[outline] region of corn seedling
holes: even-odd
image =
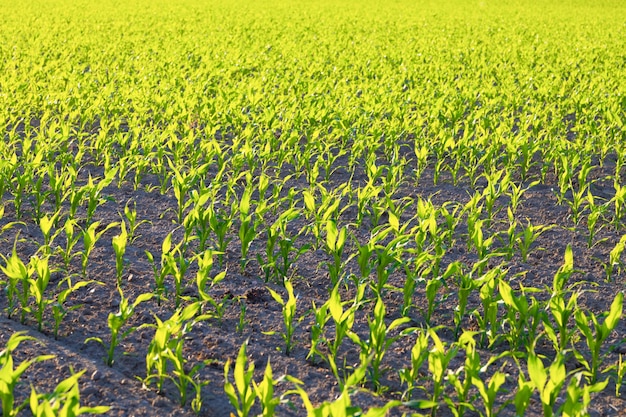
[[[233,371],[234,381],[234,385],[230,381],[231,360],[227,361],[224,368],[224,390],[232,406],[236,409],[238,417],[246,417],[249,415],[256,398],[254,389],[252,384],[253,382],[254,362],[248,363],[247,352],[247,340],[241,347],[238,354]]]
[[[196,274],[196,285],[201,303],[209,303],[214,309],[215,317],[221,322],[227,304],[229,300],[225,298],[220,301],[217,300],[206,291],[211,288],[212,288],[224,279],[226,275],[226,271],[223,271],[211,278],[211,272],[213,264],[213,258],[216,253],[206,249],[203,254],[199,255],[197,259],[198,266],[198,270]]]
[[[475,382],[477,379],[482,383],[479,378],[481,370],[487,367],[481,367],[481,361],[480,356],[476,349],[476,345],[474,340],[475,332],[464,332],[458,340],[458,345],[465,348],[465,358],[464,365],[455,370],[448,369],[446,379],[448,384],[454,388],[457,398],[455,402],[450,396],[446,395],[444,399],[449,409],[455,417],[460,417],[464,416],[466,411],[477,411],[472,403],[472,398],[470,395],[472,387],[479,384]]]
[[[5,284],[8,299],[7,316],[11,317],[19,301],[20,307],[20,323],[25,323],[29,303],[30,293],[30,280],[34,270],[30,263],[26,264],[22,261],[17,253],[17,239],[14,243],[12,253],[9,258],[2,256],[5,265],[0,267],[2,271],[8,279]]]
[[[328,262],[329,275],[333,286],[337,285],[340,280],[343,263],[342,260],[343,251],[346,239],[347,229],[344,227],[338,230],[335,221],[329,220],[326,224],[326,248],[328,252],[332,257],[332,261]]]
[[[575,320],[578,328],[582,334],[589,350],[591,357],[589,362],[579,351],[574,350],[574,354],[577,359],[585,368],[587,372],[587,376],[591,384],[595,384],[597,381],[602,361],[601,349],[603,344],[617,325],[621,318],[623,309],[623,293],[619,292],[615,297],[603,322],[601,324],[598,316],[589,311],[589,317],[581,310],[576,310],[575,315]]]
[[[76,245],[80,239],[81,235],[76,232],[77,224],[75,220],[68,218],[65,222],[63,229],[65,236],[65,245],[62,249],[61,247],[60,250],[66,272],[69,271],[71,262],[73,258],[80,255],[79,253],[75,253],[74,249]]]
[[[368,371],[370,381],[375,385],[377,390],[381,391],[380,380],[383,371],[381,368],[383,358],[386,352],[392,344],[407,333],[406,329],[394,336],[388,335],[398,327],[411,321],[408,317],[403,317],[393,320],[388,326],[385,322],[386,308],[382,299],[378,295],[373,313],[373,317],[368,318],[368,323],[369,333],[367,339],[362,339],[354,332],[350,330],[347,333],[348,337],[357,345],[360,347],[360,355],[361,363],[369,362]]]
[[[432,395],[430,401],[434,404],[431,410],[431,416],[436,416],[443,392],[444,388],[445,379],[450,361],[458,354],[459,346],[455,344],[446,349],[445,345],[436,333],[434,329],[429,329],[429,335],[434,345],[428,354],[428,367],[433,385],[432,390]]]
[[[609,379],[590,385],[584,384],[583,372],[578,372],[571,378],[566,391],[567,396],[565,402],[558,410],[563,416],[574,416],[589,415],[593,394],[603,391],[608,385]]]
[[[116,274],[118,288],[121,285],[124,268],[124,257],[126,249],[128,242],[128,235],[126,227],[126,224],[123,220],[121,223],[121,230],[120,234],[113,237],[112,240],[112,245],[115,253],[116,269]]]
[[[44,361],[53,358],[53,355],[42,355],[22,362],[14,369],[14,361],[12,353],[16,350],[21,343],[28,340],[36,340],[32,336],[27,336],[25,332],[16,332],[11,335],[4,348],[0,353],[0,397],[3,417],[15,417],[27,403],[15,406],[15,387],[23,373],[34,363]]]
[[[429,333],[421,330],[417,330],[416,340],[411,350],[410,367],[404,368],[399,371],[400,382],[407,388],[403,391],[402,398],[404,400],[411,399],[415,390],[424,388],[418,385],[419,381],[425,377],[421,368],[428,357]]]
[[[43,331],[43,320],[46,307],[54,302],[54,298],[48,298],[46,293],[51,275],[51,270],[49,266],[49,258],[46,257],[42,258],[35,256],[31,258],[29,265],[36,274],[36,279],[31,276],[28,280],[28,284],[30,289],[30,295],[34,298],[35,304],[34,308],[28,306],[27,311],[32,311],[36,319],[38,331]]]
[[[521,256],[523,261],[526,262],[529,253],[532,245],[539,237],[543,233],[553,228],[552,226],[546,226],[542,225],[534,226],[529,221],[526,227],[517,235],[516,240]]]
[[[503,273],[500,269],[496,268],[489,271],[477,279],[476,285],[479,290],[479,296],[481,301],[482,315],[477,311],[474,313],[481,335],[479,344],[482,347],[493,344],[498,338],[497,330],[499,326],[498,313],[498,297],[494,294],[499,278]]]
[[[124,219],[121,220],[122,223],[127,222],[128,224],[127,235],[128,233],[128,242],[131,243],[137,238],[136,232],[139,226],[143,224],[148,224],[151,222],[148,220],[142,220],[138,221],[137,218],[136,202],[133,202],[133,207],[131,208],[128,201],[124,208]]]
[[[118,286],[118,291],[120,296],[119,309],[117,313],[109,313],[107,322],[111,335],[107,351],[106,363],[109,367],[113,366],[115,349],[122,340],[131,333],[136,330],[136,327],[132,327],[121,333],[122,328],[133,315],[136,308],[142,303],[151,299],[154,294],[148,293],[139,295],[131,305],[129,298],[125,297],[121,287]],[[95,341],[107,348],[106,344],[101,338],[95,337],[90,337],[85,340],[85,344],[90,341]]]
[[[561,354],[557,353],[556,357],[547,370],[541,358],[533,352],[530,352],[527,359],[527,363],[528,373],[534,389],[538,392],[541,401],[544,417],[552,417],[555,413],[556,401],[563,387],[566,383],[567,375],[564,363],[564,358]]]
[[[289,356],[292,346],[293,340],[293,336],[296,327],[295,318],[297,297],[294,294],[293,287],[291,281],[285,281],[285,288],[287,291],[288,297],[287,301],[284,301],[280,294],[270,288],[268,290],[275,301],[280,304],[282,308],[283,322],[285,326],[285,330],[281,335],[285,343],[285,354]],[[265,334],[273,334],[276,332],[268,332]]]
[[[500,297],[505,307],[505,314],[502,322],[503,332],[509,344],[511,350],[517,351],[524,346],[530,346],[537,336],[538,327],[542,321],[542,311],[540,307],[540,303],[533,297],[528,298],[527,293],[538,292],[538,290],[521,286],[517,295],[505,279],[500,278],[498,285]]]
[[[250,204],[252,189],[251,187],[247,187],[244,192],[239,202],[240,224],[239,231],[241,260],[240,261],[241,270],[243,271],[248,262],[247,256],[250,246],[256,235],[256,223],[253,219],[253,215],[250,212]]]
[[[33,416],[38,417],[48,417],[52,416],[67,417],[72,417],[87,414],[104,414],[111,410],[109,406],[86,407],[80,405],[80,394],[78,384],[78,379],[83,375],[85,371],[81,371],[72,375],[58,384],[52,393],[40,394],[32,387],[28,403]]]
[[[621,258],[624,251],[626,247],[626,235],[623,235],[620,240],[610,252],[608,262],[604,266],[606,277],[606,282],[611,281],[616,271],[620,274],[623,264]]]
[[[189,372],[184,371],[187,362],[182,351],[186,334],[190,332],[195,322],[207,318],[203,316],[197,316],[200,309],[200,303],[193,303],[182,309],[177,309],[169,319],[163,321],[155,316],[156,324],[146,324],[141,327],[155,327],[155,335],[150,343],[146,357],[146,376],[142,381],[148,388],[155,379],[158,392],[163,392],[163,383],[168,379],[172,381],[179,391],[179,397],[182,404],[186,403],[187,387],[198,369],[194,365]],[[174,377],[168,373],[168,362],[174,369]]]

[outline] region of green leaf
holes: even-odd
[[[603,326],[607,330],[607,334],[611,332],[616,327],[618,323],[621,318],[623,309],[623,296],[624,296],[622,292],[618,292],[613,301],[610,309],[609,314],[606,318]]]
[[[399,220],[397,216],[393,213],[390,212],[388,213],[389,217],[389,223],[393,230],[397,232],[399,231]]]
[[[531,353],[528,358],[527,362],[528,366],[528,370],[529,376],[535,388],[540,392],[542,392],[547,380],[547,374],[544,367],[543,363],[539,357],[533,353]]]
[[[315,212],[315,200],[314,196],[308,191],[306,190],[304,191],[303,192],[303,196],[306,209],[312,212]]]

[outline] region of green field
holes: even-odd
[[[626,3],[620,1],[289,1],[141,0],[0,2],[0,262],[0,397],[3,415],[69,416],[96,412],[114,416],[186,415],[227,416],[605,416],[625,414],[626,326],[622,319],[626,261]]]

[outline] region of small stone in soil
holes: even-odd
[[[92,395],[98,394],[99,391],[98,390],[95,386],[90,384],[91,385],[88,385],[81,390],[81,395],[87,396]]]
[[[160,408],[166,407],[169,403],[167,399],[163,397],[159,396],[155,398],[152,403],[152,406]]]

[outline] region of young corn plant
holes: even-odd
[[[226,275],[226,271],[223,271],[211,278],[211,271],[214,263],[213,258],[215,253],[210,250],[206,250],[197,257],[198,269],[196,276],[196,287],[198,291],[200,301],[204,304],[208,304],[212,307],[214,311],[213,313],[220,323],[222,319],[229,301],[226,297],[221,300],[217,300],[206,291],[211,288],[212,288],[224,279]],[[241,305],[245,306],[245,302]]]
[[[313,192],[315,189],[303,191],[304,209],[305,216],[311,221],[308,228],[312,233],[315,239],[314,247],[317,248],[323,244],[323,236],[322,231],[329,220],[338,218],[340,213],[347,209],[347,206],[340,210],[341,199],[341,195],[337,195],[328,191],[319,183],[317,188],[320,192],[320,202],[318,205]],[[338,189],[336,193],[344,192],[346,190]]]
[[[516,416],[521,416],[525,415],[531,399],[533,392],[534,387],[532,381],[526,379],[524,373],[520,372],[518,376],[517,391],[514,397],[513,402],[516,412]],[[520,365],[518,362],[518,367]]]
[[[165,258],[168,273],[174,278],[174,291],[175,307],[178,308],[184,299],[182,294],[184,277],[191,264],[191,260],[186,258],[183,246],[186,242],[183,240],[175,246],[162,254],[162,258]]]
[[[601,324],[598,316],[589,311],[589,316],[579,309],[575,313],[575,320],[578,328],[583,335],[591,357],[589,362],[579,350],[574,350],[574,354],[577,359],[586,369],[586,376],[591,384],[595,384],[598,379],[600,368],[603,358],[601,350],[603,344],[616,327],[621,318],[623,309],[623,293],[619,292],[615,297],[603,322]]]
[[[567,387],[566,394],[567,394],[565,402],[556,412],[564,416],[568,416],[589,415],[592,399],[592,395],[603,391],[607,386],[609,382],[608,378],[604,381],[589,385],[584,383],[583,372],[577,372],[570,380],[570,382]]]
[[[74,249],[76,245],[80,239],[81,235],[75,231],[78,226],[77,223],[74,219],[68,218],[65,222],[63,229],[65,236],[65,245],[63,248],[59,248],[63,261],[65,272],[69,272],[71,263],[73,258],[80,255],[79,253],[75,253]]]
[[[606,281],[609,282],[613,279],[615,273],[619,274],[623,266],[623,263],[621,259],[623,253],[626,247],[626,234],[620,238],[620,240],[610,252],[609,255],[609,260],[604,266],[606,277]]]
[[[116,276],[118,288],[121,285],[124,268],[124,257],[129,240],[125,222],[123,220],[121,223],[121,230],[120,234],[113,237],[112,240],[112,246],[114,250],[115,254],[116,268]]]
[[[85,340],[85,344],[90,341],[95,341],[103,345],[107,351],[107,355],[105,361],[110,368],[114,362],[115,349],[124,338],[137,329],[137,327],[132,327],[122,332],[121,331],[128,321],[133,315],[137,306],[144,302],[149,300],[153,297],[153,293],[145,293],[138,296],[131,304],[129,299],[125,297],[122,288],[118,286],[118,291],[120,295],[119,309],[117,313],[109,313],[107,322],[111,335],[108,350],[105,343],[101,338],[95,337],[90,337]]]
[[[404,263],[404,267],[406,278],[402,290],[403,295],[402,316],[406,317],[410,314],[411,310],[414,306],[414,302],[413,300],[417,283],[422,281],[424,276],[430,274],[431,270],[429,265],[433,258],[429,253],[424,252],[420,252],[413,261]],[[412,253],[419,252],[407,248],[407,252]]]
[[[223,255],[225,252],[231,239],[228,234],[232,226],[233,219],[224,209],[215,209],[211,204],[207,210],[208,222],[209,226],[215,237],[215,247],[220,253],[218,258],[219,266],[222,266],[223,260]]]
[[[543,317],[539,302],[533,297],[528,298],[526,293],[533,292],[538,292],[539,290],[520,286],[519,295],[516,294],[505,279],[500,278],[498,285],[499,294],[505,308],[504,317],[502,321],[503,332],[511,350],[516,351],[525,346],[530,346],[537,337],[537,332]]]
[[[326,247],[327,251],[332,257],[332,261],[327,263],[329,271],[329,274],[333,288],[340,281],[343,268],[343,264],[342,259],[344,246],[346,241],[347,228],[345,227],[338,229],[334,220],[328,220],[326,224]]]
[[[555,350],[564,354],[578,330],[570,325],[570,321],[574,319],[575,312],[578,308],[577,300],[580,293],[576,292],[572,292],[569,298],[566,301],[565,294],[558,293],[552,295],[547,305],[550,314],[544,315],[543,321],[545,334],[552,344]],[[554,325],[548,320],[551,315]]]
[[[457,355],[459,348],[458,344],[454,344],[447,349],[445,345],[436,333],[435,329],[429,329],[430,338],[434,345],[428,354],[428,367],[433,385],[431,398],[430,400],[433,405],[431,409],[431,417],[437,416],[438,409],[445,387],[445,379],[450,361]]]
[[[615,382],[615,396],[619,398],[621,395],[621,389],[624,381],[624,377],[626,374],[626,363],[623,359],[623,354],[619,354],[619,358],[617,363],[614,366],[609,368],[609,372],[612,372]]]
[[[161,306],[161,302],[167,295],[167,289],[165,285],[165,278],[172,273],[169,259],[173,257],[172,253],[177,248],[172,248],[172,233],[169,233],[162,242],[161,247],[161,257],[159,265],[155,260],[154,256],[150,251],[146,250],[145,253],[148,260],[152,266],[154,281],[154,292],[157,300],[157,304]]]
[[[462,205],[450,202],[446,202],[440,207],[439,212],[445,221],[446,234],[447,238],[447,242],[449,246],[452,246],[454,242],[454,234],[458,226],[462,220],[461,212],[462,210]],[[451,210],[447,209],[449,205],[453,205],[455,207]]]
[[[62,230],[53,230],[62,212],[58,211],[51,216],[43,215],[39,220],[39,226],[43,236],[44,240],[43,244],[40,248],[44,255],[50,255],[52,252],[52,244],[55,238],[59,235]]]
[[[226,234],[230,228],[232,221],[224,216],[221,211],[216,212],[213,201],[216,197],[215,190],[211,189],[201,192],[196,190],[192,190],[193,207],[186,216],[183,222],[185,229],[185,234],[190,235],[192,231],[195,232],[195,237],[198,241],[199,252],[208,249],[209,239],[214,232],[216,236],[216,245],[212,248],[222,252],[225,251],[229,239],[226,238]],[[211,200],[210,204],[207,203]]]
[[[492,245],[494,241],[494,235],[486,239],[484,238],[483,229],[484,220],[476,220],[470,233],[470,237],[472,241],[478,257],[479,262],[481,262],[496,254],[490,250]]]
[[[369,335],[367,339],[362,339],[354,332],[349,330],[347,334],[350,339],[360,348],[360,355],[361,363],[369,363],[368,369],[369,379],[380,393],[383,388],[379,381],[383,371],[381,368],[383,358],[391,345],[400,338],[407,334],[407,329],[394,336],[388,335],[399,327],[411,321],[409,317],[402,317],[394,320],[388,326],[385,322],[386,310],[382,297],[378,296],[374,309],[372,318],[368,318]]]
[[[460,335],[467,311],[470,296],[477,288],[477,282],[473,277],[473,271],[469,273],[464,273],[461,262],[453,262],[448,268],[449,276],[457,277],[458,297],[457,305],[454,310],[454,318],[453,318],[455,326],[454,334],[456,339]]]
[[[494,268],[478,278],[476,284],[479,289],[479,296],[481,301],[482,315],[477,309],[474,316],[480,331],[480,337],[479,346],[484,347],[494,344],[498,339],[498,334],[497,330],[499,327],[498,313],[499,299],[495,294],[495,290],[498,282],[503,273],[499,268]]]
[[[285,343],[285,354],[289,357],[293,343],[293,337],[296,327],[295,319],[297,298],[294,294],[293,287],[291,281],[287,280],[285,283],[285,289],[287,290],[288,298],[286,301],[275,291],[268,287],[269,292],[274,300],[281,305],[282,309],[283,321],[285,326],[285,330],[281,335]],[[269,335],[276,333],[274,332],[265,332]]]
[[[417,185],[424,171],[428,165],[429,148],[418,143],[418,141],[414,141],[414,151],[416,158],[416,167],[414,170],[415,179]]]
[[[443,276],[434,276],[429,279],[421,278],[426,283],[425,288],[426,304],[426,308],[423,308],[421,312],[427,325],[430,326],[432,317],[437,307],[442,301],[438,296],[440,290],[444,284],[444,280]]]
[[[300,385],[304,383],[288,375],[274,379],[273,374],[269,358],[268,358],[262,381],[258,384],[254,381],[252,381],[257,400],[258,399],[262,409],[260,416],[265,417],[272,417],[276,415],[275,408],[284,401],[282,397],[275,397],[275,387],[282,382],[286,380]]]
[[[488,364],[484,367],[481,366],[481,361],[480,356],[476,348],[476,344],[474,338],[475,332],[466,331],[459,337],[457,342],[460,347],[465,347],[465,358],[464,365],[455,370],[448,369],[446,379],[448,384],[454,388],[456,395],[456,402],[450,396],[446,395],[444,400],[452,414],[456,417],[461,417],[465,415],[466,411],[476,411],[476,407],[472,404],[473,397],[470,396],[472,387],[477,385],[474,380],[479,378],[481,370],[485,369]]]
[[[399,371],[400,380],[403,386],[406,386],[402,394],[402,400],[410,400],[412,397],[415,390],[425,388],[418,385],[419,381],[425,378],[425,377],[422,367],[428,357],[429,333],[421,330],[416,330],[417,334],[416,339],[411,351],[410,367],[404,368]]]
[[[374,203],[382,191],[382,187],[376,186],[369,181],[365,186],[357,189],[357,213],[356,224],[359,228],[366,216],[370,217],[374,226],[378,225],[380,214],[376,209]]]
[[[624,215],[624,211],[626,210],[626,186],[621,186],[616,178],[614,182],[615,193],[614,197],[609,201],[613,203],[614,209],[614,213],[612,223],[615,229],[616,230],[620,230],[622,225],[622,219]]]
[[[307,359],[318,356],[328,364],[341,387],[345,383],[345,379],[339,374],[339,368],[336,361],[338,357],[338,352],[345,338],[351,330],[354,323],[356,312],[360,306],[367,286],[364,282],[357,290],[357,294],[351,304],[344,311],[344,306],[351,303],[348,301],[342,302],[339,292],[339,286],[335,286],[331,292],[329,299],[319,308],[313,305],[315,317],[315,323],[312,328],[311,333],[311,347]],[[325,337],[326,325],[331,319],[334,323],[334,337]],[[323,344],[326,345],[328,352],[325,352],[318,347]]]
[[[87,201],[86,220],[86,225],[91,225],[93,217],[97,208],[98,207],[108,201],[111,198],[103,196],[104,189],[109,186],[114,179],[117,173],[117,168],[112,168],[105,171],[105,177],[96,184],[90,173],[88,182],[84,187]]]
[[[372,283],[372,288],[376,294],[381,295],[388,287],[387,282],[392,272],[398,267],[402,265],[401,256],[402,248],[410,239],[410,235],[401,235],[390,241],[386,246],[378,243],[386,237],[394,229],[390,227],[383,230],[373,238],[375,243],[373,247],[375,258],[376,281]]]
[[[578,190],[574,190],[573,184],[570,188],[572,189],[572,198],[566,201],[570,208],[571,213],[571,217],[574,227],[578,225],[582,217],[582,214],[584,210],[584,204],[587,200],[587,196],[588,188],[589,184],[585,183],[580,186]]]
[[[154,337],[150,343],[146,357],[146,378],[141,379],[145,386],[149,387],[154,379],[156,383],[158,392],[163,392],[163,385],[166,380],[172,381],[178,390],[181,406],[186,404],[188,387],[192,386],[196,389],[200,389],[202,385],[193,379],[203,364],[196,365],[190,368],[186,365],[188,361],[183,354],[183,347],[186,335],[190,332],[195,323],[209,317],[198,315],[200,308],[200,303],[192,303],[185,307],[177,309],[169,319],[164,322],[155,316],[156,324],[146,324],[140,327],[152,327],[156,329]],[[168,371],[168,363],[172,368],[173,377]]]
[[[529,221],[526,227],[517,235],[516,240],[519,251],[523,261],[526,262],[532,246],[534,242],[538,239],[540,235],[554,227],[554,225],[541,225],[533,226]]]
[[[22,331],[18,331],[11,335],[4,348],[0,353],[0,401],[2,408],[2,415],[5,417],[12,417],[17,416],[27,403],[25,403],[15,406],[15,388],[20,379],[23,374],[32,364],[50,359],[54,357],[53,355],[41,355],[31,359],[23,361],[15,368],[14,363],[13,353],[22,342],[29,340],[36,340],[34,337],[28,336]]]
[[[178,205],[177,210],[177,220],[178,224],[182,224],[184,217],[184,210],[191,205],[193,201],[190,199],[186,201],[186,198],[189,194],[198,172],[204,168],[202,167],[188,171],[190,172],[183,173],[178,169],[168,156],[167,161],[172,174],[171,181],[172,188]]]
[[[544,417],[551,417],[555,415],[556,402],[565,383],[567,378],[567,374],[564,362],[564,358],[559,352],[550,366],[546,369],[542,359],[531,350],[527,358],[527,367],[530,380],[534,389],[538,392],[542,406]]]
[[[361,283],[369,281],[370,275],[374,267],[372,259],[374,251],[374,244],[371,240],[361,246],[354,234],[351,234],[352,239],[356,247],[357,251],[355,255],[358,264],[359,274],[352,274],[351,277],[357,288]]]
[[[121,221],[121,223],[128,223],[128,242],[132,244],[137,237],[137,229],[143,224],[150,224],[150,220],[140,220],[138,221],[137,217],[136,202],[133,202],[133,207],[131,208],[128,201],[124,208],[124,217]]]
[[[247,256],[252,242],[256,236],[256,223],[253,219],[253,215],[250,212],[250,206],[252,191],[252,187],[248,186],[244,191],[239,203],[240,225],[239,232],[241,255],[240,266],[242,271],[244,270],[248,262]]]
[[[71,186],[71,188],[69,189],[67,198],[69,202],[68,218],[75,220],[79,220],[78,217],[78,211],[82,204],[85,198],[85,195],[87,191],[87,187],[77,187]]]
[[[296,246],[296,239],[290,237],[287,231],[288,223],[298,217],[300,213],[298,209],[294,208],[290,208],[282,213],[278,218],[271,226],[267,228],[266,255],[266,260],[263,260],[259,254],[257,258],[265,275],[266,283],[273,276],[275,281],[281,283],[285,282],[288,278],[289,272],[292,266],[297,260],[309,247],[309,245],[304,245],[298,249]]]
[[[571,160],[570,161],[566,155],[561,155],[559,159],[555,163],[555,168],[558,178],[559,191],[557,194],[558,205],[562,204],[565,199],[566,193],[570,188],[572,183],[572,179],[574,174],[574,166],[578,164],[579,158],[577,157]]]
[[[81,371],[72,375],[58,384],[53,392],[44,394],[37,393],[34,387],[31,386],[31,393],[28,402],[30,409],[34,417],[48,417],[52,416],[67,417],[72,417],[87,414],[104,414],[108,412],[111,407],[107,406],[85,407],[80,405],[80,393],[78,384],[78,380],[86,371]]]
[[[302,387],[298,385],[295,390],[289,391],[289,393],[297,394],[302,401],[307,412],[307,415],[313,417],[351,417],[355,416],[372,417],[383,417],[387,415],[391,409],[402,405],[402,402],[395,400],[390,401],[381,407],[372,407],[365,413],[360,407],[352,405],[350,395],[353,387],[358,386],[365,376],[365,366],[362,365],[354,371],[346,381],[346,383],[339,397],[331,402],[326,401],[316,407],[311,402],[307,393]]]
[[[537,180],[532,182],[525,188],[521,185],[517,185],[514,181],[509,181],[509,189],[505,193],[509,196],[510,200],[509,207],[513,214],[516,214],[518,208],[521,202],[523,195],[529,190],[541,182]]]
[[[481,378],[476,377],[472,377],[472,384],[478,390],[480,397],[483,401],[484,413],[480,413],[481,416],[487,417],[491,417],[499,415],[504,407],[507,405],[507,401],[495,410],[495,403],[501,390],[502,386],[506,381],[506,374],[497,370],[490,378],[487,384],[484,383]]]
[[[46,307],[54,302],[54,298],[48,298],[46,292],[51,276],[51,270],[49,266],[49,258],[46,257],[42,258],[35,256],[31,258],[29,265],[33,269],[36,274],[36,278],[30,277],[28,281],[31,296],[34,298],[35,303],[35,307],[29,307],[26,309],[34,314],[37,324],[37,328],[40,333],[43,329],[43,320]]]
[[[500,170],[490,175],[484,174],[487,180],[487,185],[483,191],[483,199],[485,206],[487,217],[485,224],[487,228],[490,228],[494,213],[494,207],[496,202],[505,192],[509,187],[511,181],[509,172],[503,172],[506,170]]]
[[[231,365],[231,360],[227,361],[224,368],[224,390],[231,404],[236,410],[238,417],[246,417],[250,415],[251,409],[256,399],[253,385],[253,373],[255,367],[253,361],[248,364],[247,351],[247,341],[240,347],[233,371],[234,381],[234,385],[229,380]]]
[[[20,258],[17,252],[17,238],[14,243],[11,256],[7,259],[4,255],[0,255],[4,261],[4,266],[0,265],[0,268],[7,278],[5,291],[6,291],[8,300],[7,311],[7,317],[10,319],[19,302],[20,308],[20,321],[23,325],[26,320],[26,316],[28,311],[30,295],[30,283],[31,278],[34,273],[34,269],[31,263],[25,264]]]

